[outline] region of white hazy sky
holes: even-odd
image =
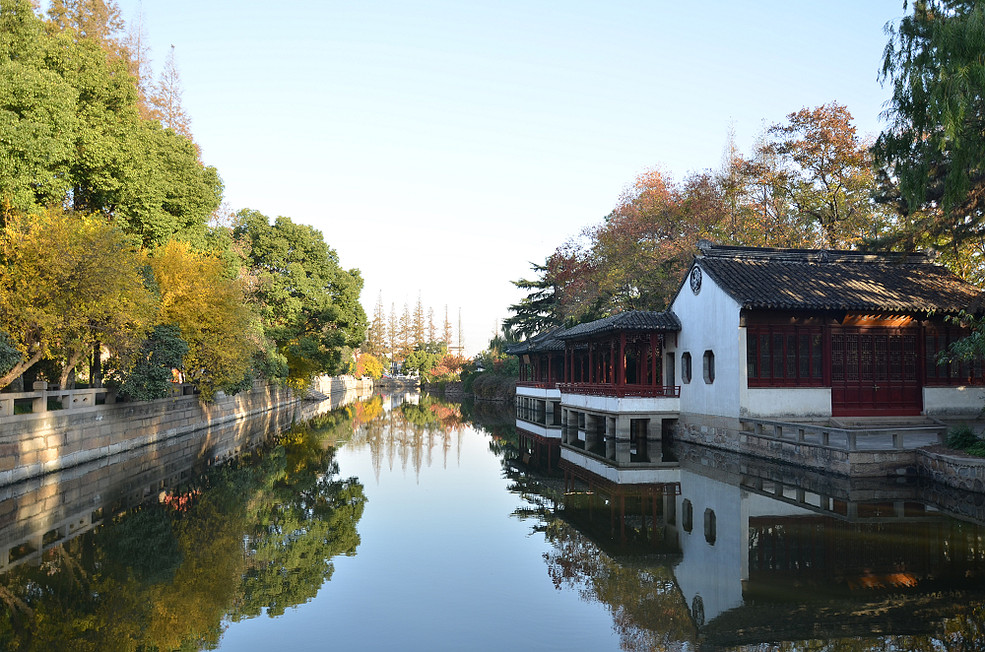
[[[749,153],[757,135],[795,110],[834,101],[847,105],[863,135],[876,136],[889,90],[879,85],[877,74],[886,40],[884,25],[903,16],[902,0],[630,1],[320,1],[118,0],[128,24],[142,20],[156,72],[174,44],[188,112],[204,161],[220,170],[231,209],[251,208],[315,226],[340,256],[343,267],[360,269],[366,282],[361,301],[370,317],[380,291],[386,306],[422,303],[434,308],[439,327],[447,304],[453,324],[460,308],[468,353],[483,349],[510,305],[522,296],[509,282],[530,274],[530,262],[541,262],[564,240],[600,220],[613,208],[621,191],[641,171],[657,165],[678,180],[691,171],[718,168],[730,126],[742,151]]]

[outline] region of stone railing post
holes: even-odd
[[[13,415],[14,411],[14,399],[11,397],[7,397],[1,394],[0,395],[0,416],[9,416]]]
[[[32,399],[32,412],[35,413],[47,412],[47,395],[48,383],[45,381],[35,381],[33,384],[33,390],[40,394]]]

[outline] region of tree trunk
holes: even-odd
[[[98,341],[94,343],[93,348],[92,362],[90,368],[90,388],[98,388],[102,387],[101,347],[101,343]]]
[[[40,348],[28,360],[19,362],[6,374],[0,377],[0,389],[8,385],[41,359],[42,356]]]
[[[80,360],[83,354],[80,350],[72,354],[67,364],[63,368],[59,380],[59,388],[63,390],[70,389],[68,386],[69,378]]]

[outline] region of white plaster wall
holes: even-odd
[[[585,411],[626,414],[633,413],[677,413],[680,409],[680,402],[678,398],[662,397],[623,397],[593,396],[581,394],[566,394],[562,398],[562,406]]]
[[[985,409],[985,387],[958,386],[960,387],[927,387],[923,388],[924,413],[928,415],[976,415]]]
[[[742,605],[742,581],[748,577],[748,514],[744,499],[747,493],[734,486],[683,470],[681,474],[681,495],[677,497],[676,523],[683,559],[674,569],[674,575],[690,609],[697,594],[702,597],[706,624],[725,611]],[[713,545],[706,541],[704,530],[704,515],[706,507],[712,509],[716,517],[716,539]],[[693,526],[690,534],[683,529],[683,502],[686,498],[691,501],[693,512]]]
[[[522,397],[553,400],[560,400],[561,394],[559,389],[553,388],[541,388],[518,386],[516,388],[516,395]]]
[[[795,416],[800,417],[831,417],[831,389],[823,387],[811,387],[809,388],[744,388],[740,415],[763,418]]]
[[[749,519],[753,516],[808,516],[816,514],[808,509],[744,490],[739,487],[682,469],[681,474],[681,495],[677,497],[676,526],[682,553],[682,561],[674,569],[675,576],[689,608],[697,594],[703,598],[706,623],[724,612],[742,604],[742,582],[748,578],[749,540]],[[704,537],[704,513],[706,508],[712,509],[716,516],[716,542],[710,545]],[[690,533],[684,531],[682,525],[683,499],[691,500],[693,510],[693,527]]]
[[[681,469],[676,466],[669,466],[661,468],[615,468],[597,459],[567,448],[561,448],[561,459],[569,462],[589,471],[598,476],[615,483],[626,484],[679,483],[681,479]]]
[[[692,292],[688,283],[683,284],[671,307],[681,321],[682,326],[676,349],[677,381],[681,387],[680,408],[682,413],[701,414],[730,417],[738,416],[740,408],[740,381],[744,387],[744,346],[740,347],[739,304],[722,290],[707,274],[703,273],[702,288],[697,296]],[[706,350],[714,351],[716,372],[714,384],[706,384],[703,378],[703,355]],[[683,384],[681,357],[684,352],[690,352],[692,360],[692,377],[690,383]]]
[[[561,439],[561,426],[544,426],[517,419],[516,422],[516,428],[545,438]]]
[[[817,516],[816,512],[808,509],[759,494],[745,492],[746,512],[748,517],[767,516]],[[820,499],[816,494],[810,494],[807,499],[809,500],[813,497]]]

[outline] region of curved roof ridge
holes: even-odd
[[[698,243],[700,254],[698,258],[717,258],[749,260],[766,260],[782,262],[821,263],[875,263],[898,264],[934,264],[931,256],[924,252],[865,251],[851,250],[756,247],[720,245],[704,240]]]

